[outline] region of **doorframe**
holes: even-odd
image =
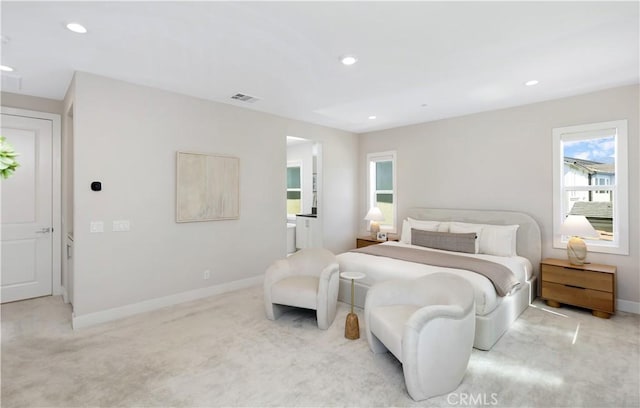
[[[51,120],[52,124],[52,225],[53,229],[52,236],[52,295],[59,295],[63,294],[62,279],[61,271],[62,249],[61,241],[62,236],[61,219],[62,215],[61,194],[61,115],[52,113],[36,111],[0,106],[0,113],[5,114],[23,117],[47,120]]]

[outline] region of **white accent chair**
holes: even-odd
[[[465,374],[473,346],[475,329],[475,301],[473,288],[466,280],[455,275],[444,273],[436,273],[416,279],[408,280],[392,280],[378,283],[369,289],[365,303],[365,327],[368,343],[374,354],[389,351],[402,363],[408,393],[415,400],[422,400],[453,391],[459,386]]]
[[[318,328],[325,330],[333,323],[336,313],[339,284],[339,268],[335,255],[326,249],[318,248],[308,248],[299,251],[285,259],[278,260],[266,270],[264,282],[264,299],[267,318],[273,320],[279,318],[286,309],[286,306],[291,306],[316,310]]]

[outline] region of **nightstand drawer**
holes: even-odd
[[[575,286],[582,288],[591,289],[607,292],[614,292],[614,280],[612,274],[595,272],[543,264],[542,269],[543,281]]]
[[[366,247],[372,245],[380,244],[382,242],[375,240],[371,239],[357,238],[356,242],[357,246],[355,247],[360,248]]]
[[[572,287],[557,283],[542,281],[542,297],[546,299],[552,299],[558,302],[578,306],[589,308],[595,310],[602,311],[610,313],[614,312],[614,304],[613,293],[577,287]]]

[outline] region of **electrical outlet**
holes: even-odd
[[[205,270],[203,273],[203,278],[204,280],[208,280],[210,277],[210,270]]]
[[[125,232],[130,230],[130,224],[129,220],[114,220],[112,224],[112,231],[117,232]]]
[[[100,221],[91,221],[90,224],[90,232],[93,233],[102,233],[104,230],[104,222]]]

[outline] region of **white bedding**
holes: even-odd
[[[466,278],[474,287],[476,302],[476,315],[485,315],[491,312],[499,305],[501,298],[497,294],[493,285],[486,277],[477,273],[464,270],[426,265],[395,259],[352,252],[346,252],[337,256],[341,271],[356,271],[365,273],[367,277],[357,282],[365,286],[371,286],[377,282],[398,278],[411,279],[437,272],[449,272]],[[531,263],[528,259],[519,256],[511,257],[504,257],[482,254],[468,254],[455,252],[457,255],[473,257],[499,263],[509,268],[514,274],[519,282],[523,283],[531,278],[533,269]],[[448,252],[392,241],[380,244],[387,245],[409,247],[427,251]]]

